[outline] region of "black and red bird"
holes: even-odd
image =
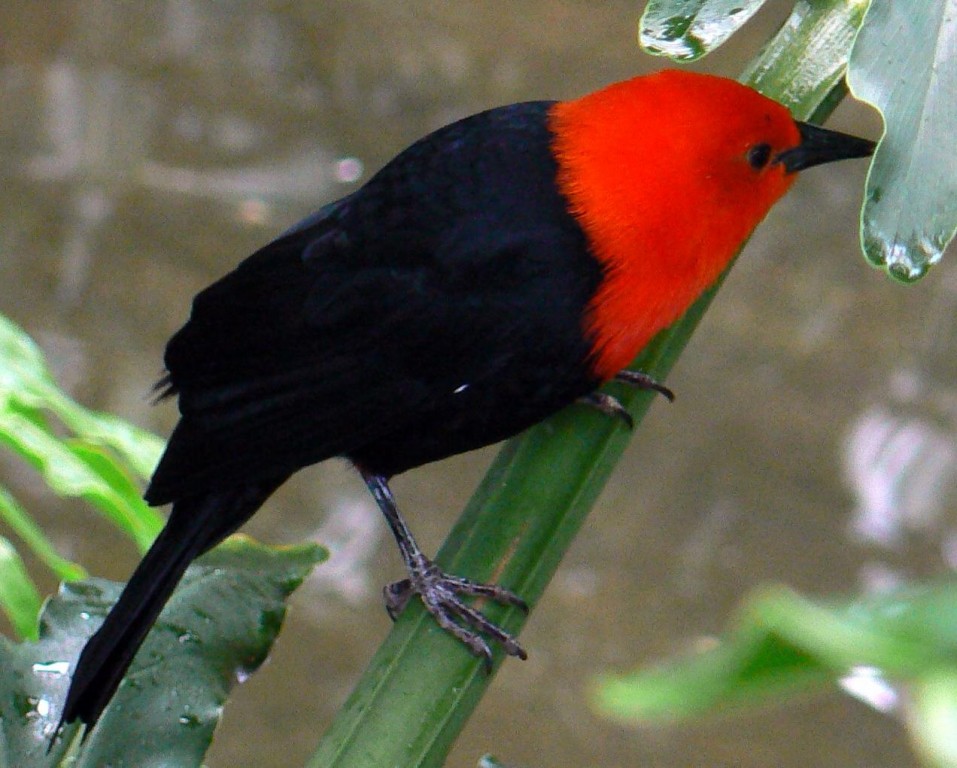
[[[647,388],[668,391],[640,373],[622,372],[653,336],[676,319],[721,273],[746,238],[803,167],[872,153],[871,142],[795,121],[784,107],[731,80],[686,72],[666,71],[609,86],[575,101],[520,103],[479,113],[436,131],[407,148],[354,193],[328,205],[258,251],[195,298],[189,320],[167,345],[164,394],[177,396],[181,416],[144,497],[151,505],[173,504],[169,520],[76,664],[61,721],[95,725],[148,632],[190,562],[234,532],[297,470],[332,457],[347,457],[363,476],[397,539],[409,576],[386,590],[388,608],[394,614],[417,594],[440,625],[488,660],[489,640],[524,658],[520,645],[461,599],[477,594],[522,607],[521,600],[507,590],[443,573],[420,551],[396,506],[387,482],[397,473],[514,435],[579,399],[621,415],[620,405],[597,389],[615,376]]]

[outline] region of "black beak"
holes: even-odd
[[[876,146],[874,142],[851,135],[842,133],[804,122],[796,121],[801,137],[801,143],[797,146],[779,153],[774,159],[774,163],[782,163],[788,174],[821,164],[846,159],[865,157],[872,155]]]

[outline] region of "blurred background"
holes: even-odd
[[[673,655],[721,631],[738,601],[754,585],[781,581],[813,595],[869,591],[945,572],[957,564],[957,468],[954,310],[957,306],[957,268],[945,261],[918,285],[904,288],[865,265],[856,241],[864,162],[807,172],[755,235],[669,381],[678,402],[657,401],[521,638],[531,658],[507,662],[453,753],[449,766],[472,766],[486,750],[515,766],[914,766],[899,719],[907,714],[895,691],[864,688],[863,701],[839,689],[764,711],[670,727],[630,729],[595,718],[585,700],[593,675]],[[163,0],[148,3],[12,1],[0,7],[0,310],[39,340],[61,384],[80,401],[166,435],[176,418],[173,404],[149,407],[165,341],[185,320],[193,294],[309,211],[353,189],[400,149],[435,127],[487,107],[526,99],[570,97],[665,64],[639,52],[635,36],[642,3],[557,0],[386,3],[369,0],[306,2]],[[335,554],[298,593],[271,661],[235,694],[208,759],[209,766],[300,766],[389,628],[378,588],[401,575],[400,558],[363,486],[345,464],[330,462],[296,476],[245,530],[271,543],[316,538]],[[54,498],[27,468],[0,453],[0,477],[39,518],[66,554],[103,576],[124,581],[138,559],[134,547],[83,505]],[[495,453],[493,447],[398,477],[393,488],[423,546],[434,553]],[[786,16],[790,3],[772,0],[744,31],[696,68],[733,76]],[[862,106],[844,104],[830,125],[876,137],[880,122]]]

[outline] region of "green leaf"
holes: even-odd
[[[109,447],[142,478],[147,479],[151,476],[165,445],[165,441],[154,435],[112,415],[87,410],[57,390],[47,394],[46,404],[78,438],[93,445]]]
[[[909,709],[908,721],[916,746],[926,765],[938,768],[957,768],[957,672],[953,667],[935,671],[924,676],[911,686],[912,705]]]
[[[953,43],[957,32],[957,0],[911,3],[888,0],[873,0],[852,52],[847,81],[853,94],[882,111],[886,129],[872,164],[867,183],[861,233],[863,247],[868,260],[902,281],[918,280],[940,257],[957,230],[957,153],[954,148],[954,130],[957,123],[957,52]]]
[[[708,650],[684,660],[621,676],[604,676],[599,679],[592,701],[600,714],[627,721],[673,720],[698,715],[720,706],[726,708],[746,702],[758,702],[826,679],[824,668],[809,652],[789,639],[789,622],[785,620],[781,625],[758,618],[763,612],[777,613],[780,607],[754,601],[744,612],[744,617],[727,640]],[[763,597],[772,601],[777,598]]]
[[[75,727],[47,754],[50,737],[57,723],[69,681],[68,671],[85,643],[115,601],[123,585],[97,579],[65,584],[43,611],[38,642],[15,645],[0,638],[0,766],[58,766],[68,755],[74,768],[131,765],[200,766],[230,689],[262,664],[283,622],[286,599],[316,564],[327,557],[324,549],[316,545],[270,548],[243,537],[233,537],[191,566],[142,647],[120,689],[89,738],[80,745]]]
[[[5,538],[0,535],[0,584],[4,585],[0,593],[0,607],[9,619],[19,637],[34,641],[38,635],[37,618],[42,604],[39,592],[27,572],[22,560],[13,545]]]
[[[114,508],[119,517],[113,520],[122,528],[130,532],[141,551],[145,551],[159,533],[165,522],[161,515],[144,501],[141,488],[130,477],[125,468],[120,465],[109,451],[99,445],[93,445],[77,440],[68,440],[65,444],[69,451],[85,465],[111,491],[110,498],[117,502]]]
[[[51,542],[39,527],[30,518],[27,513],[7,489],[0,486],[0,517],[30,549],[36,557],[55,573],[59,580],[66,581],[82,579],[86,577],[86,571],[79,565],[60,556]],[[1,585],[4,579],[0,578]]]
[[[618,719],[640,721],[673,720],[760,702],[837,681],[857,666],[878,669],[883,676],[898,679],[920,679],[944,669],[953,669],[952,660],[957,652],[957,583],[952,582],[899,591],[875,598],[838,605],[819,605],[783,588],[764,590],[747,599],[731,632],[714,647],[692,657],[623,676],[608,676],[599,681],[594,699],[598,711]]]
[[[162,526],[162,518],[141,499],[138,492],[134,495],[128,493],[129,481],[125,480],[116,487],[112,484],[123,472],[108,455],[77,443],[65,443],[44,425],[36,412],[8,402],[6,409],[0,408],[0,443],[5,444],[39,471],[50,488],[58,495],[83,498],[94,505],[118,526],[130,534],[141,549],[146,549]]]
[[[786,22],[761,55],[750,64],[742,78],[761,91],[770,86],[769,94],[788,106],[795,117],[804,120],[823,121],[845,94],[843,78],[851,47],[864,17],[867,3],[857,0],[846,2],[821,2],[817,0],[798,0]]]
[[[27,334],[6,318],[0,317],[0,441],[38,470],[50,488],[59,495],[86,499],[134,539],[141,551],[147,548],[163,525],[162,517],[145,503],[122,461],[140,476],[147,477],[158,459],[163,444],[159,439],[112,416],[96,413],[83,408],[61,392],[47,369],[41,351]],[[8,493],[0,496],[0,513],[46,564],[55,569],[61,578],[68,579],[81,575],[75,566],[57,555],[48,541]],[[51,424],[51,414],[74,434],[63,438]]]
[[[650,0],[639,22],[639,41],[644,50],[650,54],[664,56],[681,61],[692,61],[702,57],[722,44],[750,18],[767,0]]]
[[[78,437],[92,444],[108,446],[114,450],[142,477],[148,477],[155,466],[163,447],[162,440],[113,416],[87,410],[65,395],[57,386],[46,366],[42,352],[25,332],[0,314],[0,360],[4,361],[0,369],[0,414],[14,406],[35,410],[46,409],[54,414]]]
[[[5,362],[0,371],[0,393],[14,393],[23,388],[40,389],[52,385],[52,380],[47,371],[42,352],[27,334],[8,319],[0,314],[0,358]]]

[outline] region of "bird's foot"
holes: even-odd
[[[634,425],[632,416],[616,397],[601,391],[595,391],[578,398],[578,402],[595,408],[606,415],[621,419],[628,429],[632,429]],[[667,387],[661,384],[650,375],[637,371],[624,370],[613,376],[615,380],[643,390],[653,391],[662,395],[672,403],[675,398],[674,393]]]
[[[627,410],[618,399],[613,396],[603,392],[595,391],[578,398],[578,402],[596,409],[605,415],[621,419],[630,431],[634,426],[633,418]]]
[[[527,613],[528,608],[525,602],[511,591],[497,585],[485,584],[445,573],[426,557],[419,555],[409,567],[410,577],[388,585],[383,589],[387,611],[394,621],[414,595],[418,595],[426,608],[440,627],[464,643],[474,655],[482,659],[487,673],[491,672],[493,659],[489,643],[483,635],[500,644],[507,654],[524,660],[528,655],[515,639],[473,607],[463,602],[462,597],[476,597],[492,600],[501,604],[516,607]]]
[[[675,398],[674,392],[671,389],[660,383],[653,377],[648,374],[639,371],[623,370],[614,376],[614,380],[630,385],[643,390],[650,390],[658,393],[665,397],[669,402],[673,402]]]
[[[433,562],[423,554],[398,510],[386,477],[362,469],[362,475],[394,534],[409,574],[408,578],[388,586],[383,590],[387,609],[393,621],[405,607],[413,595],[418,595],[439,626],[465,644],[472,653],[483,660],[486,671],[491,672],[493,662],[491,650],[485,636],[502,645],[507,654],[524,659],[528,656],[515,639],[473,607],[463,602],[462,597],[475,597],[492,600],[501,604],[516,607],[527,613],[528,608],[524,601],[512,592],[496,585],[483,584],[445,573]]]

